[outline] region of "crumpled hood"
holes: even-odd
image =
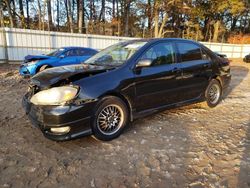
[[[82,64],[78,65],[71,65],[58,67],[52,68],[47,69],[39,73],[32,77],[30,81],[31,85],[35,85],[41,88],[47,88],[52,85],[58,83],[58,82],[71,77],[78,74],[104,72],[105,70],[112,69],[112,67],[108,66],[99,66],[93,65]]]
[[[38,60],[42,60],[51,58],[51,56],[41,55],[28,55],[26,56],[25,57],[24,63],[25,61],[25,63],[28,62]]]

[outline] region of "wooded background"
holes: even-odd
[[[1,27],[8,27],[67,32],[120,36],[141,37],[147,38],[150,37],[179,37],[201,41],[218,42],[224,42],[245,44],[250,43],[250,2],[246,0],[153,0],[106,0],[44,0],[0,0],[0,21]]]

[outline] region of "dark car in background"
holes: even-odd
[[[39,73],[32,77],[29,90],[25,95],[23,99],[23,105],[30,119],[43,133],[48,138],[55,140],[66,140],[93,134],[97,138],[101,140],[110,140],[119,136],[130,121],[161,110],[201,101],[205,100],[210,107],[214,107],[220,102],[224,89],[229,85],[231,78],[229,62],[226,59],[220,58],[210,50],[201,44],[189,40],[177,39],[148,39],[146,40],[136,40],[120,43],[112,46],[100,52],[80,65],[58,67],[49,69]]]
[[[25,57],[24,61],[21,65],[19,71],[19,73],[23,76],[32,76],[41,71],[48,68],[67,65],[74,64],[79,64],[83,62],[89,58],[99,52],[91,48],[77,47],[64,47],[56,50],[46,55],[29,55]]]
[[[250,54],[249,54],[247,55],[243,58],[243,60],[244,62],[249,63],[250,63]]]

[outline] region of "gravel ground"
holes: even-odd
[[[0,187],[98,187],[102,188],[107,187],[188,187],[250,187],[250,118],[249,114],[250,102],[250,65],[237,62],[232,62],[232,82],[230,88],[226,91],[224,99],[216,108],[210,109],[202,103],[166,111],[138,120],[128,127],[122,136],[115,140],[108,142],[100,142],[91,137],[87,137],[65,142],[56,142],[45,139],[40,131],[32,127],[21,107],[21,99],[27,88],[26,81],[18,76],[17,66],[11,65],[0,65],[0,89],[1,95],[0,104]]]

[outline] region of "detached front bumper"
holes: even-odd
[[[40,106],[30,103],[27,95],[25,95],[22,103],[27,115],[31,121],[33,125],[34,125],[40,129],[44,135],[46,137],[52,140],[60,141],[73,139],[78,137],[90,135],[92,134],[91,125],[91,114],[93,107],[94,103],[89,103],[85,105],[76,105],[54,106]],[[70,127],[69,132],[65,133],[56,133],[51,131],[51,128],[59,128],[61,127]]]

